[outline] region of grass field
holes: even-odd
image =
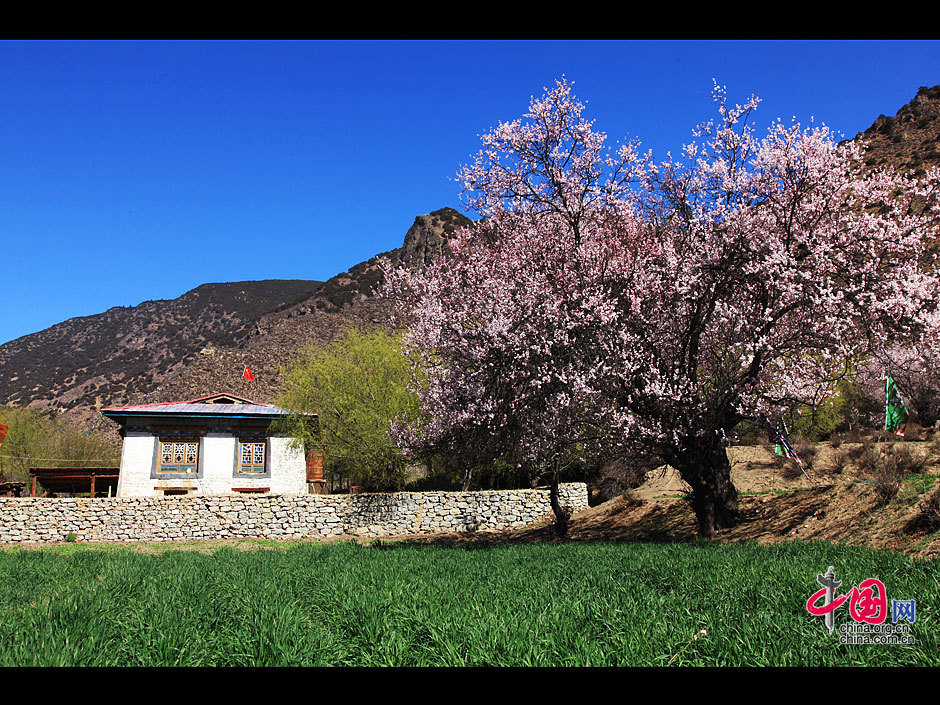
[[[296,544],[246,551],[225,547],[209,553],[169,549],[147,553],[118,548],[71,546],[0,550],[0,666],[477,666],[579,666],[754,665],[752,666],[940,665],[940,637],[936,628],[940,562],[912,560],[898,554],[819,543],[789,542],[777,545],[697,543],[690,544],[582,543],[525,545],[503,544],[462,547],[395,544]],[[844,645],[804,608],[807,598],[819,588],[814,578],[832,564],[844,592],[870,576],[883,581],[889,599],[916,599],[915,645]],[[851,621],[846,604],[836,612],[836,625]],[[708,635],[692,639],[703,628]]]

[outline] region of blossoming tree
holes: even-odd
[[[827,128],[775,123],[761,140],[747,123],[758,99],[732,107],[716,85],[717,120],[698,126],[682,157],[656,164],[633,143],[610,149],[564,80],[531,104],[525,119],[503,123],[482,138],[483,150],[460,173],[470,205],[484,218],[453,241],[453,253],[421,273],[389,272],[387,293],[398,300],[409,326],[407,344],[431,376],[420,390],[423,417],[403,420],[395,429],[400,444],[415,448],[459,437],[513,450],[551,481],[554,509],[563,533],[568,517],[556,498],[560,470],[587,444],[599,444],[615,452],[652,454],[675,467],[691,488],[701,534],[732,526],[741,519],[725,446],[738,422],[774,414],[794,402],[819,403],[845,372],[845,361],[884,342],[916,335],[925,311],[937,310],[936,280],[924,264],[924,237],[934,231],[936,174],[920,184],[891,173],[857,176],[858,146],[836,144]],[[914,197],[932,205],[925,211],[908,208]]]
[[[940,312],[934,311],[932,315],[924,316],[922,334],[918,339],[891,346],[878,351],[874,358],[859,372],[859,380],[863,392],[868,399],[883,402],[885,397],[885,379],[890,374],[899,389],[906,407],[913,414],[912,419],[924,427],[933,427],[940,422]]]

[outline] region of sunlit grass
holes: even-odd
[[[293,665],[422,666],[648,666],[681,665],[938,665],[935,595],[940,587],[939,564],[857,547],[794,542],[769,547],[752,544],[588,544],[496,545],[467,547],[301,543],[277,550],[160,551],[152,555],[123,549],[15,550],[0,553],[0,665],[85,666],[288,666]],[[871,576],[885,583],[889,599],[916,599],[915,645],[844,646],[804,609],[807,598],[819,588],[814,577],[832,564],[845,590]],[[837,624],[850,620],[846,609],[839,609]],[[702,628],[708,635],[691,642]]]

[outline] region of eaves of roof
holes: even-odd
[[[209,418],[249,418],[268,417],[273,418],[298,413],[311,416],[317,416],[306,412],[293,412],[268,404],[212,404],[185,402],[163,403],[105,408],[100,411],[107,418],[124,417],[162,416],[179,416]]]

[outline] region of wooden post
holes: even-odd
[[[36,496],[37,484],[37,476],[33,475],[32,481],[31,496],[34,497]]]
[[[307,481],[310,492],[314,494],[325,494],[325,487],[326,483],[323,471],[323,456],[321,452],[315,449],[308,449],[306,453],[306,469]]]
[[[94,499],[95,495],[95,474],[91,472],[90,499]]]
[[[308,492],[315,494],[326,494],[326,481],[324,475],[324,459],[322,451],[313,447],[313,442],[308,442],[305,447],[306,465]],[[320,429],[318,417],[315,416],[307,421],[308,428],[312,438],[320,438]]]

